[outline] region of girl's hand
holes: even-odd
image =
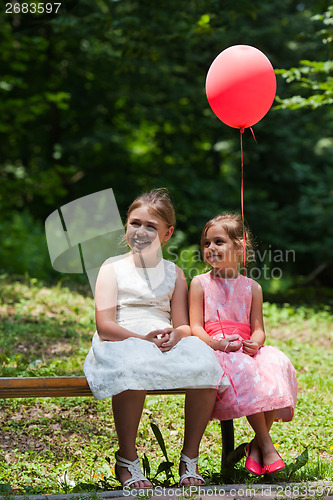
[[[145,340],[155,343],[155,346],[156,344],[158,348],[161,348],[162,344],[168,340],[169,336],[169,331],[173,330],[171,328],[169,329],[159,330],[155,330],[150,332],[146,335],[142,337]]]
[[[240,340],[238,335],[231,335],[227,338],[216,341],[211,341],[211,345],[215,350],[219,350],[225,352],[235,352],[239,350],[240,349],[242,345],[242,341]]]
[[[170,328],[170,329],[165,330],[165,336],[162,337],[163,342],[160,348],[161,352],[166,352],[172,349],[183,337],[182,333],[176,328],[174,329]]]
[[[243,352],[247,354],[252,357],[253,356],[257,353],[260,347],[259,343],[251,339],[247,340],[244,340],[243,343]]]

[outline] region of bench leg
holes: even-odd
[[[221,468],[223,468],[226,463],[229,454],[234,451],[234,431],[233,420],[227,420],[225,421],[220,421],[222,438],[222,449]]]

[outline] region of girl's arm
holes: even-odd
[[[199,279],[194,278],[191,283],[190,287],[189,298],[190,323],[192,334],[197,336],[215,350],[220,350],[224,351],[227,346],[227,352],[240,350],[241,342],[234,343],[228,346],[228,343],[232,340],[237,340],[239,339],[238,335],[229,336],[228,339],[222,340],[212,340],[211,338],[204,329],[204,312],[203,308],[204,300],[204,295]]]
[[[247,341],[243,341],[243,351],[251,356],[255,355],[259,349],[264,344],[265,340],[265,334],[264,327],[263,314],[262,310],[263,302],[262,288],[257,282],[253,281],[252,286],[252,300],[250,320],[251,328],[251,338]]]
[[[116,322],[117,290],[117,283],[115,271],[111,262],[106,262],[101,268],[97,279],[95,291],[95,315],[97,331],[100,338],[105,341],[120,341],[130,337],[134,337],[143,339],[144,337],[128,330],[118,325]]]
[[[120,326],[115,322],[116,314],[116,309],[115,307],[103,310],[99,310],[95,306],[95,311],[96,323],[97,331],[100,338],[105,341],[120,341],[130,337],[134,337],[143,339],[143,336],[130,331]]]
[[[194,277],[190,285],[189,296],[189,305],[190,323],[191,331],[193,335],[197,336],[207,344],[211,341],[211,337],[207,334],[203,327],[204,323],[204,314],[203,305],[204,297],[202,288],[199,280]]]
[[[176,345],[182,338],[191,335],[191,331],[189,326],[188,307],[188,289],[186,280],[183,271],[176,265],[176,274],[177,272],[175,287],[170,303],[171,311],[172,328],[165,329],[165,335],[167,339],[160,348],[162,352],[166,352]]]
[[[171,317],[173,328],[181,332],[182,337],[189,336],[191,335],[191,331],[189,326],[188,303],[188,288],[185,276],[182,270],[176,265],[176,271],[177,275],[176,279],[175,288],[170,302],[171,310]]]

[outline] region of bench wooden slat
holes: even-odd
[[[0,377],[0,398],[23,398],[46,397],[72,397],[93,396],[86,379],[84,376],[52,376],[50,377]],[[222,468],[228,457],[234,449],[234,437],[233,420],[221,421],[222,443]],[[187,391],[184,389],[173,389],[169,390],[156,390],[147,391],[148,395],[177,394],[183,394]]]
[[[0,378],[0,398],[21,398],[44,397],[89,397],[93,396],[86,379],[84,376],[59,376],[55,377],[4,377]],[[158,394],[184,394],[186,389],[174,389],[170,390],[156,391],[153,390],[146,392],[151,395]]]

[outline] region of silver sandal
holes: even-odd
[[[116,461],[116,466],[127,468],[130,473],[132,477],[125,481],[122,485],[124,487],[130,487],[133,483],[141,481],[145,481],[150,483],[150,486],[144,486],[140,488],[151,488],[152,486],[151,482],[144,476],[141,470],[139,457],[133,461],[128,460],[119,456],[117,451],[115,455]],[[117,479],[121,482],[118,475],[115,470]]]
[[[197,473],[196,469],[197,467],[199,457],[197,457],[193,459],[191,459],[182,453],[181,452],[181,457],[180,461],[184,462],[186,465],[186,472],[180,477],[179,486],[183,486],[183,480],[185,479],[194,478],[202,481],[204,486],[205,482],[201,475]],[[202,485],[197,485],[200,486]]]

